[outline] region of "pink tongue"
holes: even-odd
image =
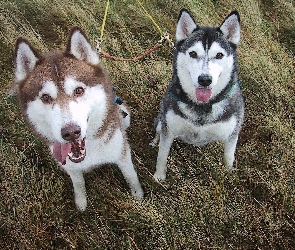
[[[201,88],[197,88],[196,91],[196,96],[197,100],[203,102],[207,102],[209,100],[212,93],[212,90],[211,89]]]
[[[53,154],[56,159],[64,165],[66,164],[66,158],[68,154],[71,150],[71,143],[62,144],[56,141],[55,141],[53,150]]]

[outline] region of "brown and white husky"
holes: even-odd
[[[52,51],[45,54],[39,54],[35,48],[24,38],[19,38],[16,43],[15,58],[15,88],[23,114],[28,123],[41,138],[46,142],[59,166],[69,174],[73,183],[76,207],[80,210],[85,210],[87,205],[85,185],[83,172],[90,170],[94,166],[109,163],[117,164],[130,187],[133,195],[139,198],[143,198],[143,191],[132,163],[131,154],[125,131],[130,124],[130,115],[127,106],[115,104],[113,88],[106,70],[101,66],[99,57],[83,32],[75,26],[70,34],[67,46],[65,51]]]

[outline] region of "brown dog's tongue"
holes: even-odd
[[[66,164],[66,158],[68,154],[71,150],[71,143],[62,144],[57,141],[55,141],[53,149],[53,154],[56,159],[64,165]]]
[[[197,100],[202,102],[206,102],[210,99],[212,92],[212,90],[211,89],[201,88],[197,88],[196,91],[196,96]]]

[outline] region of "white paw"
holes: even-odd
[[[224,158],[224,164],[226,168],[230,171],[232,171],[234,169],[233,166],[234,158]]]
[[[139,199],[143,199],[144,195],[144,193],[140,185],[137,187],[135,188],[137,189],[132,189],[131,192],[131,194],[135,197]]]
[[[166,179],[166,173],[161,172],[157,172],[157,170],[154,175],[155,176],[153,176],[156,181],[165,181]]]
[[[77,209],[83,212],[84,211],[86,210],[87,205],[87,201],[86,196],[78,196],[80,197],[75,197],[75,201]]]
[[[238,169],[236,167],[235,169],[232,165],[230,166],[226,166],[227,171],[230,173],[232,173]]]

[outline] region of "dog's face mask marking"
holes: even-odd
[[[101,86],[87,87],[84,83],[77,81],[68,76],[65,80],[63,89],[59,89],[57,85],[54,82],[50,81],[45,82],[37,98],[27,104],[27,114],[30,121],[38,132],[41,134],[46,135],[49,141],[57,141],[61,143],[66,143],[67,141],[61,133],[62,129],[70,124],[79,126],[81,130],[80,135],[77,139],[83,139],[86,135],[86,130],[90,128],[87,123],[91,117],[91,112],[94,107],[99,108],[99,114],[104,115],[106,111],[106,99],[103,88]]]
[[[191,100],[198,102],[207,102],[223,89],[230,78],[234,65],[233,46],[236,46],[240,37],[240,28],[238,15],[235,12],[226,19],[221,26],[217,28],[211,27],[199,27],[187,11],[183,11],[180,15],[177,25],[176,34],[176,39],[178,44],[179,52],[176,60],[176,64],[180,81],[184,90]]]

